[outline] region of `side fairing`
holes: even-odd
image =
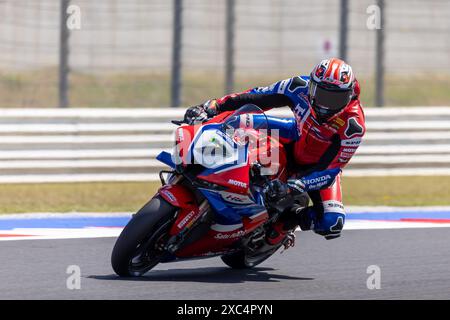
[[[242,225],[242,218],[252,218],[263,213],[267,212],[266,209],[259,199],[255,201],[255,200],[252,196],[223,191],[215,191],[201,188],[199,189],[208,200],[215,212],[215,223],[222,225]]]

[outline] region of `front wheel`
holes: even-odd
[[[162,251],[158,249],[158,245],[166,240],[176,209],[159,196],[156,196],[137,212],[122,231],[114,246],[111,257],[111,262],[113,270],[120,276],[141,276],[159,263],[162,255]]]

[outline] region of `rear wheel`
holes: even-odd
[[[246,269],[254,267],[262,263],[272,255],[280,248],[281,244],[280,245],[263,252],[258,253],[251,253],[247,252],[243,249],[233,253],[221,256],[222,261],[231,268],[236,269]]]
[[[120,276],[141,276],[159,263],[163,253],[157,246],[164,243],[168,236],[168,231],[171,225],[176,209],[159,196],[156,196],[135,214],[123,230],[116,242],[111,255],[111,262],[114,272]]]

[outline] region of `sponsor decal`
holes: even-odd
[[[234,146],[234,143],[232,139],[226,134],[219,130],[215,130],[217,131],[215,133],[226,142],[231,146]],[[217,144],[218,142],[217,140],[213,140],[209,142],[213,142]],[[214,139],[215,139],[215,137],[211,138]]]
[[[327,180],[332,178],[331,177],[330,175],[327,175],[323,176],[311,179],[305,181],[306,184],[312,184],[320,182],[327,181]]]
[[[330,200],[329,201],[325,201],[323,202],[324,212],[333,212],[345,214],[344,206],[343,205],[340,201]]]
[[[246,127],[252,127],[251,124],[251,117],[253,117],[249,114],[247,114],[245,115],[246,119],[246,123],[245,121]]]
[[[344,126],[345,125],[345,121],[342,119],[338,117],[338,118],[335,119],[334,122],[335,123],[340,127]]]
[[[295,115],[296,115],[301,118],[304,114],[306,110],[306,108],[303,108],[299,102],[295,107],[294,110]]]
[[[347,158],[340,158],[339,157],[338,162],[342,163],[346,163],[351,159]]]
[[[228,185],[229,184],[243,188],[247,188],[247,184],[241,181],[238,181],[233,179],[229,179],[228,181]]]
[[[308,187],[312,190],[316,190],[320,189],[325,186],[328,185],[329,181],[326,180],[318,183],[312,184]]]
[[[161,190],[160,192],[168,197],[170,201],[175,202],[176,200],[175,196],[169,191],[167,190]]]
[[[186,215],[185,218],[184,217],[177,226],[180,229],[182,229],[190,219],[194,216],[195,212],[193,211],[192,211]]]
[[[282,80],[280,83],[277,93],[284,93],[287,85],[289,83],[290,79],[285,79],[287,80]]]
[[[351,153],[341,152],[340,155],[341,157],[346,158],[351,158],[353,155],[353,153]]]
[[[219,240],[223,240],[232,239],[238,238],[244,235],[245,235],[245,231],[241,230],[240,230],[236,232],[229,234],[231,233],[220,233],[216,234],[214,238]]]
[[[354,148],[345,148],[344,147],[343,152],[353,153],[358,149]]]
[[[351,147],[355,147],[359,146],[361,142],[361,138],[360,137],[356,137],[356,138],[342,140],[341,143],[342,146]]]
[[[269,86],[258,88],[257,87],[256,91],[263,92],[272,92],[274,89],[276,85],[276,84],[276,83]]]
[[[338,117],[339,118],[334,119],[332,123],[330,125],[333,129],[338,130],[345,125],[345,121],[342,119]]]
[[[243,203],[244,201],[245,200],[241,198],[233,195],[228,195],[223,199],[230,201],[228,202],[239,203]]]
[[[246,114],[244,115],[240,115],[240,126],[246,128],[253,128],[253,116],[250,114]]]
[[[223,192],[225,191],[219,193],[221,194],[223,200],[235,204],[250,204],[254,203],[248,196],[242,195],[240,195],[235,193]]]

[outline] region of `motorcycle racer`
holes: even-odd
[[[290,148],[294,162],[291,169],[291,177],[286,184],[292,191],[302,193],[306,191],[314,204],[306,208],[294,206],[273,229],[266,240],[274,245],[298,224],[302,230],[312,230],[328,239],[339,238],[345,222],[345,211],[342,203],[341,182],[341,171],[351,159],[360,144],[365,132],[365,118],[359,98],[360,86],[348,64],[336,57],[322,61],[316,65],[309,76],[299,76],[279,81],[267,87],[257,87],[244,92],[227,95],[219,99],[210,100],[200,105],[191,107],[186,111],[185,118],[203,121],[223,111],[235,110],[246,104],[254,104],[265,110],[287,106],[293,111],[295,117],[286,119],[267,116],[270,130],[278,129],[281,142]],[[269,192],[276,192],[272,187],[268,186]]]

